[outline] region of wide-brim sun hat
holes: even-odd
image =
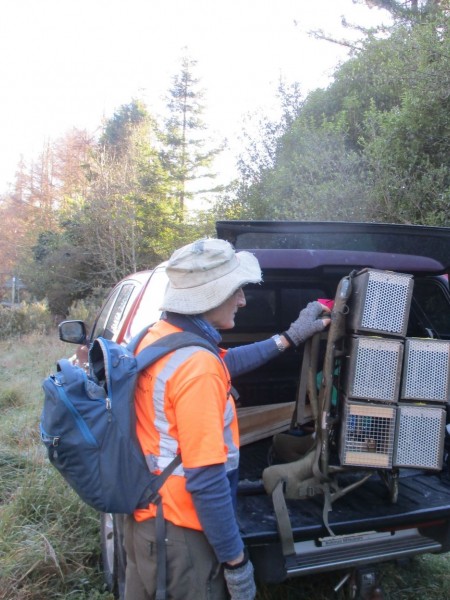
[[[259,283],[262,278],[261,271],[258,260],[252,253],[245,251],[236,252],[231,244],[224,240],[209,238],[196,241],[179,249],[174,252],[167,263],[166,270],[169,280],[161,308],[162,310],[184,314],[200,314],[217,307],[223,303],[241,287],[249,283]]]

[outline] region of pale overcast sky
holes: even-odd
[[[119,107],[137,97],[144,99],[151,113],[161,114],[162,98],[170,87],[172,76],[178,72],[183,48],[187,47],[189,56],[198,62],[196,73],[205,91],[206,112],[205,119],[218,138],[229,138],[232,148],[237,149],[236,139],[246,113],[258,110],[268,113],[273,105],[279,77],[288,82],[298,81],[304,93],[316,87],[325,87],[335,66],[346,57],[345,49],[333,44],[312,39],[307,33],[310,29],[320,29],[340,35],[352,35],[341,28],[341,17],[363,26],[387,21],[386,13],[355,4],[350,0],[2,0],[0,6],[0,81],[2,91],[0,117],[0,194],[8,190],[21,154],[28,160],[38,156],[46,139],[56,139],[73,127],[94,130]]]

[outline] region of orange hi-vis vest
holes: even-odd
[[[200,347],[186,347],[170,353],[143,371],[138,378],[135,399],[137,422],[137,435],[151,472],[158,474],[173,460],[177,453],[181,453],[182,463],[167,480],[160,490],[165,518],[176,525],[195,529],[202,530],[190,493],[186,489],[186,481],[183,468],[195,468],[224,463],[227,471],[237,469],[239,460],[239,436],[236,410],[231,391],[230,375],[223,361],[211,352]],[[158,321],[149,331],[138,347],[138,352],[157,339],[180,329],[164,321]],[[148,508],[135,510],[135,520],[142,521],[156,516],[156,507],[151,503]]]

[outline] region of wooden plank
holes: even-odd
[[[237,411],[239,425],[241,446],[266,438],[286,430],[290,426],[295,405],[295,401],[291,402],[249,407],[238,408]]]
[[[367,467],[380,468],[390,468],[390,458],[388,454],[377,453],[369,452],[358,452],[346,451],[345,454],[343,464],[346,465],[350,465]]]
[[[349,404],[349,414],[358,416],[367,417],[372,417],[393,419],[395,415],[395,407],[389,406],[369,404]]]

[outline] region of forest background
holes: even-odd
[[[359,42],[333,41],[352,45],[350,58],[336,70],[329,86],[303,95],[300,83],[279,83],[280,119],[274,120],[259,114],[256,134],[253,122],[238,160],[238,177],[227,184],[218,184],[214,166],[224,146],[212,143],[202,117],[204,97],[194,59],[185,53],[167,95],[166,117],[159,121],[142,101],[133,97],[100,126],[100,135],[74,128],[59,140],[47,144],[36,159],[20,162],[12,190],[0,196],[0,228],[3,301],[45,301],[52,315],[66,316],[74,302],[87,298],[101,298],[110,286],[130,272],[150,268],[168,257],[174,248],[199,236],[213,235],[216,219],[262,219],[370,221],[448,226],[450,222],[450,8],[448,0],[365,0],[367,4],[383,7],[392,14],[392,26],[360,31]]]

